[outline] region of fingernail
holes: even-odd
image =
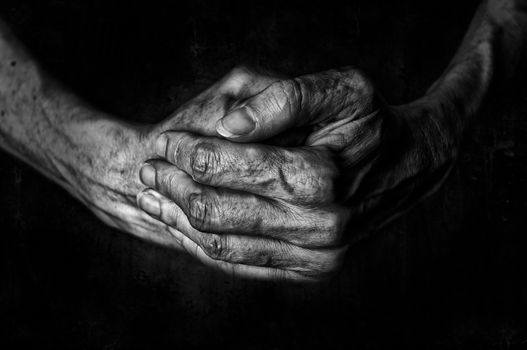
[[[160,216],[160,203],[157,198],[156,198],[152,195],[148,193],[145,193],[139,197],[139,205],[144,211],[153,216],[158,217]]]
[[[145,164],[144,164],[140,170],[140,179],[142,183],[149,187],[155,187],[156,181],[156,173],[155,168],[151,165],[147,163]]]
[[[156,143],[156,154],[161,157],[165,157],[166,155],[167,140],[168,140],[166,135],[164,134],[162,134],[157,138]]]
[[[243,107],[232,112],[220,120],[217,124],[217,132],[221,135],[228,138],[238,137],[250,133],[255,127],[255,123],[245,110]]]

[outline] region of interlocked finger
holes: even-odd
[[[212,137],[203,137],[184,132],[166,132],[160,136],[156,147],[158,155],[188,174],[196,181],[202,184],[244,191],[263,196],[290,201],[294,203],[324,203],[332,201],[334,197],[333,184],[337,171],[332,158],[324,147],[294,148],[282,148],[268,145],[254,144],[239,144]]]
[[[171,200],[152,190],[147,189],[138,196],[138,205],[148,213],[167,224],[174,230],[181,233],[193,242],[199,249],[190,244],[178,237],[184,247],[201,260],[210,264],[210,259],[214,261],[213,265],[225,271],[232,271],[233,267],[224,263],[240,266],[236,269],[245,269],[249,276],[268,279],[287,279],[300,280],[321,279],[334,272],[339,265],[344,254],[345,248],[325,249],[306,249],[277,240],[259,237],[231,235],[220,235],[200,232],[192,227],[181,209]],[[150,201],[157,201],[159,209],[152,213]],[[256,271],[258,267],[268,269]],[[202,256],[203,252],[207,257]]]
[[[277,239],[304,247],[325,247],[332,246],[338,242],[342,216],[338,210],[319,210],[302,208],[282,201],[278,201],[243,192],[211,187],[194,182],[190,176],[168,163],[158,160],[152,160],[142,168],[140,176],[143,183],[159,192],[174,201],[184,212],[190,223],[195,229],[205,232],[213,232],[219,234],[238,234],[254,236],[264,236]]]

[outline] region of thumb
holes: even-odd
[[[303,89],[298,81],[294,80],[280,80],[270,85],[264,90],[258,94],[244,101],[241,105],[230,111],[221,119],[216,124],[216,131],[222,136],[233,141],[240,142],[254,142],[270,138],[283,132],[293,127],[302,125],[308,122],[307,120],[302,120],[302,100]]]

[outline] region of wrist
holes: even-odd
[[[107,131],[105,143],[105,146],[101,148],[100,155],[104,172],[104,178],[107,184],[119,192],[134,196],[144,188],[139,179],[139,170],[144,162],[155,155],[155,151],[151,134],[145,128],[116,121],[106,122],[105,127]]]
[[[480,5],[458,50],[448,66],[440,77],[432,84],[423,97],[409,104],[426,110],[434,122],[440,125],[443,132],[450,136],[449,142],[459,144],[467,127],[481,106],[495,80],[497,65],[497,56],[500,44],[500,25],[496,23],[492,9],[493,4],[504,2],[491,0],[484,2]]]
[[[393,139],[390,149],[397,149],[400,156],[398,169],[407,169],[399,174],[406,178],[422,179],[426,182],[432,178],[438,180],[443,178],[454,163],[458,154],[460,137],[455,131],[455,127],[449,122],[450,118],[445,116],[445,106],[440,102],[427,99],[421,99],[410,104],[391,108],[400,125],[398,139]]]
[[[153,154],[149,134],[139,127],[117,121],[110,118],[97,118],[97,120],[86,120],[75,125],[71,133],[76,138],[75,151],[68,161],[74,173],[64,176],[74,182],[78,189],[82,191],[81,195],[96,205],[101,201],[130,199],[135,200],[135,195],[145,188],[140,182],[138,175],[141,164]]]

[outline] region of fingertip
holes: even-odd
[[[140,179],[143,184],[150,187],[155,187],[156,181],[156,173],[155,169],[151,164],[147,163],[145,163],[141,168],[139,174]]]
[[[141,192],[136,196],[137,204],[139,207],[150,215],[155,217],[159,217],[161,213],[161,205],[159,199],[154,196],[149,189]]]

